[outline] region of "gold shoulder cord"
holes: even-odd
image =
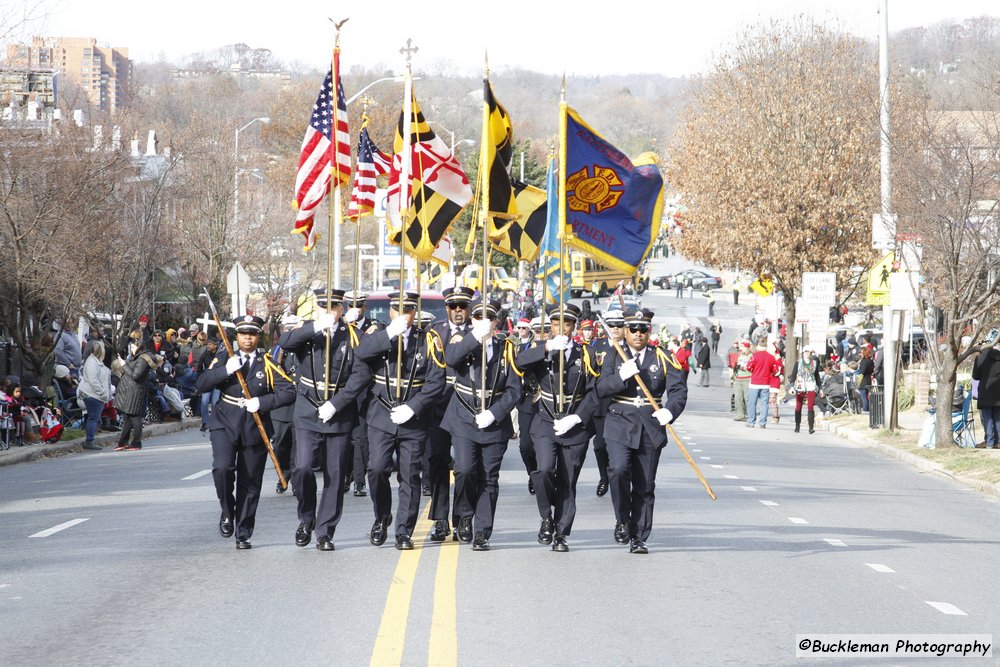
[[[359,341],[359,337],[357,331],[358,328],[355,326],[349,326],[348,329],[352,348],[357,348]]]
[[[523,372],[516,365],[514,361],[514,353],[515,345],[509,338],[505,340],[505,350],[504,352],[507,362],[518,377],[523,378]]]
[[[265,365],[265,371],[268,387],[273,390],[274,388],[274,374],[275,372],[291,384],[295,384],[295,381],[287,375],[279,365],[274,362],[269,352],[264,355]]]
[[[683,370],[683,368],[676,360],[673,354],[668,357],[667,355],[661,348],[657,347],[656,350],[657,357],[660,358],[663,365],[669,364],[678,370]]]
[[[435,331],[431,330],[426,333],[426,342],[430,358],[439,367],[443,369],[446,368],[446,364],[438,357],[438,349],[440,342],[440,336]]]
[[[585,346],[582,348],[583,354],[584,365],[587,371],[594,377],[599,377],[600,373],[594,370],[590,360],[590,355],[588,347]]]

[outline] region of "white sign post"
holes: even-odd
[[[227,275],[227,291],[231,297],[231,312],[234,319],[239,316],[245,314],[246,310],[247,298],[250,287],[250,279],[249,275],[238,261],[237,261]]]

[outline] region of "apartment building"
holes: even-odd
[[[92,105],[106,111],[114,111],[127,105],[131,87],[133,68],[127,48],[98,46],[96,38],[52,37],[33,37],[31,44],[8,44],[6,63],[7,67],[51,69],[80,86]]]

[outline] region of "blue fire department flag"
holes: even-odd
[[[658,234],[663,205],[664,182],[656,164],[657,158],[654,153],[644,153],[633,162],[583,121],[577,113],[563,104],[565,126],[564,153],[565,168],[560,172],[565,180],[565,215],[563,237],[566,243],[592,256],[601,264],[624,271],[635,272],[646,256]]]

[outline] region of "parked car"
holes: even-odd
[[[421,321],[429,318],[433,321],[446,318],[446,309],[442,294],[435,291],[422,291],[420,298]],[[390,305],[389,292],[376,292],[369,295],[366,300],[366,316],[372,319],[386,323],[390,322],[389,311]]]
[[[696,269],[690,269],[671,275],[667,275],[661,276],[652,281],[662,289],[669,289],[676,286],[678,282],[685,285],[690,278],[693,288],[705,292],[711,289],[720,289],[722,286],[722,281],[720,277],[712,275],[704,271]]]
[[[622,302],[625,304],[624,313],[630,313],[641,309],[641,300],[639,297],[630,295],[622,295],[619,301],[619,297],[611,297],[605,312],[609,313],[613,311],[622,311]]]

